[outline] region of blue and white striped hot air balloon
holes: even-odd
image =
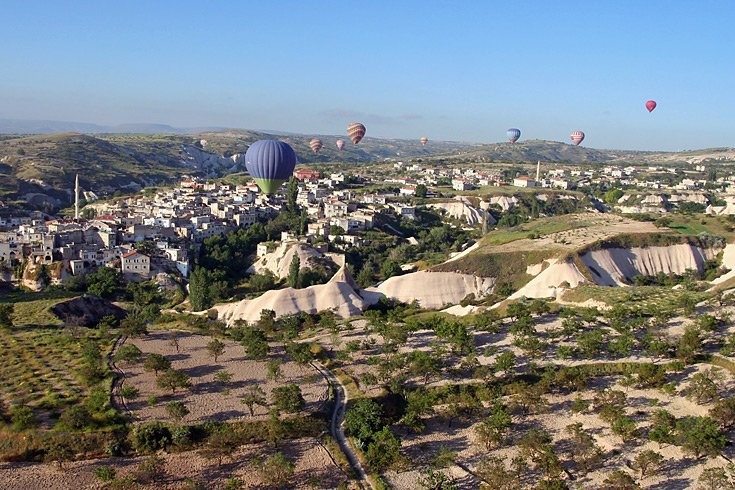
[[[506,131],[507,136],[510,141],[510,142],[514,143],[520,138],[521,132],[520,130],[515,128],[511,128]]]

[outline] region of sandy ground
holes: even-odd
[[[139,347],[144,354],[159,353],[171,360],[173,369],[185,371],[191,378],[192,388],[188,390],[177,390],[173,397],[168,390],[164,391],[156,386],[156,378],[153,372],[145,372],[141,364],[135,365],[118,364],[125,374],[124,386],[133,386],[139,390],[139,396],[135,399],[126,401],[127,412],[138,422],[153,420],[173,421],[165,411],[165,404],[171,401],[182,401],[191,412],[182,421],[189,424],[214,420],[237,420],[250,419],[248,407],[239,402],[252,385],[257,385],[265,392],[270,403],[273,388],[291,383],[298,384],[306,401],[305,412],[315,412],[328,397],[328,384],[311,365],[300,366],[293,362],[287,362],[283,345],[272,345],[269,359],[278,358],[284,360],[281,369],[283,376],[278,382],[266,381],[267,361],[254,361],[245,358],[244,348],[236,342],[224,340],[226,347],[224,354],[219,357],[216,363],[207,353],[206,344],[211,341],[210,337],[180,332],[179,352],[168,343],[167,331],[153,331],[143,338],[127,340]],[[225,384],[215,380],[215,375],[224,369],[232,375],[232,380]],[[255,418],[266,418],[268,411],[266,407],[255,406]],[[160,400],[152,406],[148,406],[148,398],[152,395],[158,396]]]
[[[295,473],[289,483],[288,488],[335,488],[348,477],[334,462],[328,452],[316,439],[305,438],[281,443],[277,449],[265,444],[242,446],[232,459],[224,459],[221,467],[217,467],[217,462],[205,459],[196,451],[174,454],[164,454],[166,476],[154,486],[161,489],[179,489],[190,479],[201,484],[207,489],[222,489],[229,478],[240,478],[245,484],[244,488],[255,489],[266,488],[257,471],[254,461],[255,456],[267,457],[279,450],[295,464]],[[0,463],[0,489],[28,490],[43,489],[94,489],[103,487],[93,474],[94,468],[101,466],[110,466],[116,469],[118,477],[131,475],[145,457],[76,461],[65,463],[61,472],[55,465],[36,463]]]

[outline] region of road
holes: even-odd
[[[347,403],[349,399],[346,388],[336,376],[327,368],[316,360],[311,363],[327,380],[334,389],[335,395],[335,404],[332,416],[330,428],[332,436],[337,442],[341,450],[344,454],[353,470],[358,477],[358,485],[362,488],[372,489],[373,488],[359,460],[349,444],[342,428]]]

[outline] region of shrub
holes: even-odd
[[[14,431],[21,431],[31,429],[37,426],[38,422],[35,418],[33,411],[30,407],[24,405],[22,406],[16,406],[10,409],[12,427]]]
[[[157,421],[152,421],[138,427],[133,431],[132,440],[133,445],[136,450],[146,452],[153,452],[164,449],[172,442],[172,437],[169,428]]]
[[[139,393],[139,390],[133,386],[132,385],[128,385],[121,389],[120,393],[123,398],[127,400],[131,400],[137,398]]]
[[[189,410],[182,402],[178,401],[173,401],[166,404],[165,409],[167,414],[178,421],[182,420],[185,416],[189,414]]]
[[[104,483],[112,480],[115,478],[116,472],[115,468],[108,466],[98,466],[93,471],[94,476],[100,481]]]

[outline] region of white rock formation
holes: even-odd
[[[465,199],[460,199],[450,202],[440,202],[427,204],[427,207],[435,209],[443,209],[452,217],[456,219],[463,219],[470,225],[478,224],[482,222],[482,216],[484,212],[474,207]],[[488,212],[488,224],[493,225],[497,222]]]
[[[298,255],[301,268],[311,268],[318,263],[319,259],[332,261],[329,259],[325,259],[325,255],[307,244],[288,242],[284,242],[272,252],[260,258],[249,268],[247,272],[252,273],[261,273],[266,270],[270,270],[280,279],[286,278],[289,274],[290,265],[295,255]]]
[[[404,302],[409,303],[416,299],[422,308],[434,308],[458,303],[468,295],[473,293],[477,299],[491,293],[495,283],[495,278],[482,278],[467,274],[461,274],[453,272],[440,272],[420,271],[399,276],[395,276],[372,287],[367,288],[364,295],[372,301],[377,301],[376,297],[384,296]]]

